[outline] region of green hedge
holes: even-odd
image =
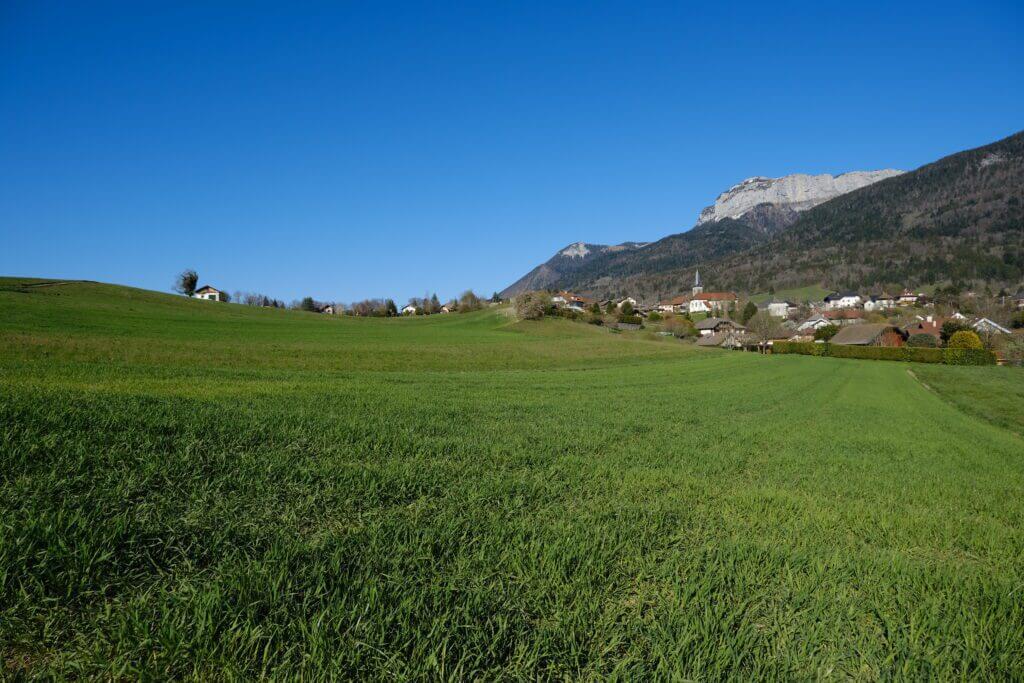
[[[638,315],[621,315],[618,320],[620,323],[636,325],[641,325],[643,322],[643,318]]]
[[[926,348],[905,346],[895,347],[860,346],[805,342],[784,342],[778,341],[773,343],[773,353],[786,354],[796,354],[845,358],[930,363],[943,363],[953,365],[992,365],[996,363],[995,355],[988,350]]]

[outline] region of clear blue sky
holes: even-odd
[[[93,279],[167,290],[176,272],[191,266],[216,287],[345,301],[377,295],[403,300],[433,290],[444,298],[470,287],[489,295],[569,243],[650,240],[687,229],[718,193],[747,176],[917,166],[954,151],[987,143],[1024,128],[1024,11],[1019,3],[706,3],[528,3],[49,2],[8,0],[0,3],[0,274]]]

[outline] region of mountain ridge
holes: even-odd
[[[551,259],[537,268],[550,264],[543,288],[561,288],[600,298],[629,294],[646,299],[663,297],[685,289],[697,265],[714,285],[750,291],[825,283],[833,287],[929,284],[942,281],[967,279],[1010,284],[1020,279],[1024,268],[1024,131],[981,147],[952,154],[908,172],[854,172],[888,174],[863,186],[798,210],[791,204],[758,203],[748,207],[739,217],[700,222],[688,231],[672,234],[637,249],[598,252],[567,267]],[[505,290],[505,295],[515,294],[524,277]]]

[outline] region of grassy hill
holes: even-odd
[[[903,364],[709,351],[564,321],[514,323],[501,311],[412,319],[352,319],[203,302],[108,285],[3,279],[0,283],[0,662],[4,677],[200,678],[609,678],[1019,678],[1024,670],[1024,517],[1023,396],[1004,387],[1021,385],[1018,369],[913,367]]]

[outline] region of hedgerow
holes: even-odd
[[[992,365],[996,363],[996,358],[991,352],[983,349],[947,349],[912,347],[908,346],[896,347],[861,346],[804,342],[773,342],[773,352],[780,354],[794,354],[843,358],[928,363],[942,363],[952,365]]]

